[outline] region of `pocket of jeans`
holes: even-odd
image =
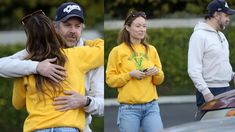
[[[122,110],[129,109],[130,107],[130,105],[124,104],[120,104],[119,109]]]
[[[158,103],[159,102],[153,101],[151,104],[151,109],[155,111],[160,113],[160,109]]]
[[[121,118],[123,117],[123,113],[124,115],[126,110],[127,112],[130,108],[130,105],[126,104],[120,104],[118,110],[117,124],[119,126]]]
[[[119,107],[117,121],[117,125],[118,123],[119,128],[122,127],[123,123],[122,125],[122,120],[125,119],[131,118],[129,117],[135,115],[135,116],[139,115],[140,117],[141,113],[141,106],[139,105],[133,105],[125,104],[121,104]]]

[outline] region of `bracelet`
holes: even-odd
[[[89,106],[92,100],[88,97],[87,98],[86,102],[85,107]]]

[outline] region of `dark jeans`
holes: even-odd
[[[228,91],[232,89],[229,87],[217,87],[215,88],[209,88],[209,89],[214,96],[216,96],[217,95]],[[204,105],[205,101],[203,96],[197,89],[196,91],[196,102],[198,109],[203,103]]]

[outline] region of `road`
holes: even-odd
[[[197,109],[195,105],[195,103],[180,103],[172,104],[166,103],[168,104],[160,104],[161,115],[164,127],[165,128],[171,127],[172,126],[179,125],[184,123],[193,122],[194,120],[194,115]],[[116,106],[107,106],[109,107],[105,107],[105,119],[104,123],[105,127],[104,131],[107,132],[118,132],[118,129],[116,124],[116,120],[118,107]]]

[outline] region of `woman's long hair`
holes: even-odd
[[[39,61],[39,62],[49,58],[53,58],[55,57],[58,59],[55,63],[61,66],[64,66],[67,58],[66,57],[63,53],[62,49],[61,48],[65,46],[66,43],[60,35],[56,33],[55,29],[52,22],[48,17],[43,14],[31,14],[27,19],[23,21],[24,23],[25,31],[27,36],[26,49],[29,54],[26,59],[29,59],[35,61]],[[57,83],[50,79],[39,74],[35,74],[34,77],[35,77],[36,87],[37,93],[43,93],[43,98],[45,98],[44,94],[46,94],[52,98],[53,98],[59,95],[63,90],[63,89],[60,84],[61,83]],[[50,94],[50,95],[44,91],[48,90]],[[49,88],[48,85],[52,87]]]
[[[128,46],[131,50],[132,51],[135,53],[135,51],[132,46],[133,43],[131,42],[130,38],[130,34],[125,27],[125,26],[129,26],[130,27],[134,20],[139,17],[143,17],[146,21],[146,16],[145,12],[134,11],[134,10],[130,12],[129,12],[125,20],[123,29],[120,30],[118,38],[118,41],[117,41],[119,44],[124,42],[124,43],[128,45]],[[146,32],[145,34],[145,36],[142,40],[141,38],[141,44],[143,44],[145,46],[146,54],[148,53],[148,49],[149,49],[147,41],[148,36]]]

